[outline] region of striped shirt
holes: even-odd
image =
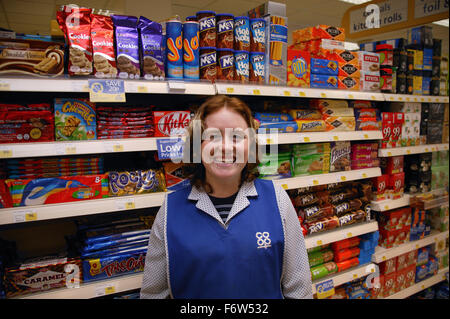
[[[225,225],[226,222],[229,214],[231,210],[237,195],[237,191],[235,194],[229,197],[223,198],[219,198],[209,195],[209,199],[210,198],[212,203],[216,209]]]

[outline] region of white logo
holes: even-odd
[[[261,248],[267,248],[271,247],[271,241],[269,237],[269,232],[257,232],[256,234],[258,249]]]

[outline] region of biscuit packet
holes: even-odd
[[[140,54],[141,60],[142,74],[145,79],[152,80],[164,80],[165,77],[164,68],[163,39],[162,30],[162,25],[158,23],[141,16],[138,23],[139,37],[141,50]]]
[[[350,156],[351,152],[351,145],[349,141],[344,141],[342,142],[331,142],[330,161],[330,172],[345,171],[351,170],[351,160]]]
[[[138,24],[138,18],[133,16],[113,15],[111,17],[114,24],[114,32],[116,47],[116,58],[119,78],[124,79],[138,79],[140,76],[139,44],[139,39],[137,26]]]
[[[94,75],[99,78],[115,78],[117,74],[114,47],[114,39],[112,19],[108,16],[91,14],[91,34],[93,54]]]
[[[74,7],[70,8],[68,6],[64,6],[62,11],[57,12],[57,19],[61,29],[64,33],[69,48],[68,71],[69,75],[88,75],[92,74],[92,58],[91,25],[91,9]]]

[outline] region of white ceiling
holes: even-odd
[[[92,1],[70,0],[0,0],[0,27],[11,29],[21,33],[36,34],[49,34],[50,26],[49,21],[55,18],[56,8],[62,4],[75,3],[79,5],[102,9],[108,9],[125,14],[126,0],[96,0]],[[336,0],[275,0],[287,4],[288,26],[291,31],[308,26],[323,24],[339,26],[344,12],[353,5]],[[219,13],[229,13],[240,15],[266,1],[264,0],[163,0],[171,2],[172,15],[178,14],[183,20],[186,16],[193,15],[197,11],[206,9],[213,10]],[[433,25],[433,37],[443,39],[443,50],[448,53],[449,28]],[[376,40],[400,37],[407,37],[406,30],[382,34],[372,38],[369,40]],[[149,8],[149,4],[154,3],[156,7],[162,0],[141,0],[146,2],[145,8]],[[362,43],[363,38],[357,41]],[[151,11],[146,14],[151,16]],[[146,12],[141,13],[144,17]],[[288,32],[290,37],[292,32]],[[160,17],[164,19],[168,17]]]

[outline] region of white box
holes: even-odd
[[[361,91],[365,91],[376,92],[380,90],[380,76],[378,71],[378,73],[372,72],[365,72],[361,71],[360,74],[360,89]]]
[[[361,72],[365,72],[366,74],[370,74],[378,75],[379,77],[380,65],[380,55],[377,53],[365,51],[358,51],[359,67]]]

